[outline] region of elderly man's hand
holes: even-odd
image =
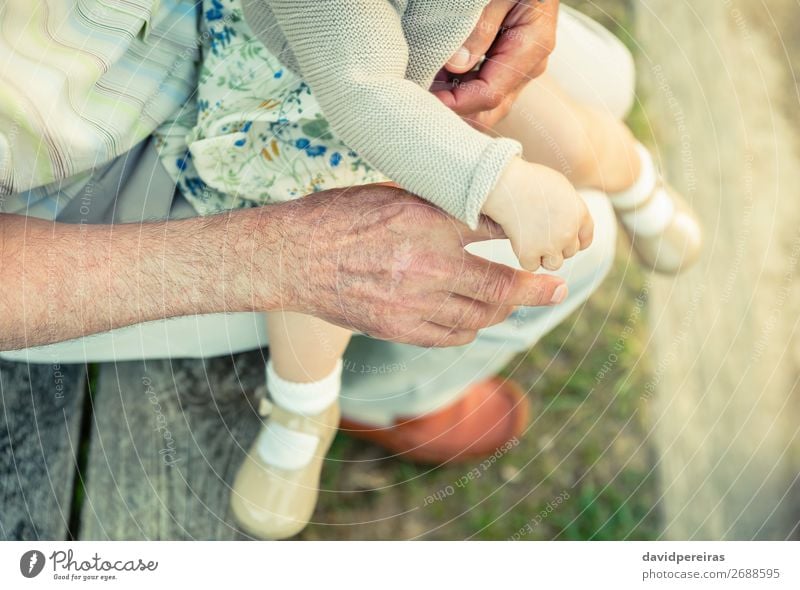
[[[485,219],[478,231],[472,231],[440,210],[398,188],[384,185],[370,185],[316,194],[273,209],[281,229],[279,238],[272,237],[264,243],[266,255],[252,258],[254,276],[261,267],[267,275],[256,283],[279,285],[280,308],[305,313],[378,338],[426,346],[446,346],[466,344],[474,339],[478,330],[505,320],[516,305],[548,305],[560,302],[567,295],[563,279],[547,275],[536,275],[490,262],[464,251],[465,244],[503,236],[498,226]],[[280,272],[276,272],[276,260],[281,260]]]
[[[491,0],[464,46],[453,56],[438,77],[431,90],[451,109],[478,127],[490,127],[506,115],[517,95],[528,81],[542,74],[546,67],[548,58],[555,45],[556,28],[559,0]],[[484,55],[485,59],[477,71],[471,71]]]

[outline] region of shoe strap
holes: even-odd
[[[261,460],[267,464],[280,469],[289,470],[297,470],[306,467],[316,455],[320,438],[311,434],[292,430],[277,422],[271,420],[262,431],[258,439],[256,447]]]
[[[621,214],[631,213],[646,208],[660,191],[666,191],[666,185],[661,175],[657,175],[654,183],[646,198],[633,205],[625,206],[620,206],[614,205],[614,209]]]
[[[259,399],[258,412],[261,417],[268,417],[272,412],[274,408],[274,404],[266,397],[262,397]]]
[[[664,182],[660,181],[644,201],[640,202],[637,206],[626,210],[616,210],[622,225],[630,232],[640,238],[661,236],[675,221],[678,209],[673,194]]]

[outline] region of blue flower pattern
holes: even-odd
[[[201,28],[206,34],[195,110],[188,110],[158,131],[162,161],[175,179],[186,199],[203,215],[239,207],[246,207],[298,198],[310,193],[338,187],[384,181],[383,177],[332,134],[308,85],[284,66],[255,38],[242,17],[241,0],[204,0]]]

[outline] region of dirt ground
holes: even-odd
[[[658,154],[672,181],[689,197],[707,227],[705,254],[699,266],[681,280],[656,282],[650,309],[654,374],[644,397],[650,401],[648,415],[657,449],[666,538],[797,538],[800,453],[797,413],[800,408],[799,274],[800,242],[798,118],[797,69],[800,64],[800,8],[795,0],[690,2],[686,0],[645,0],[637,3],[635,35],[639,43],[639,80]]]

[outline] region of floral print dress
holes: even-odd
[[[204,0],[200,38],[204,42],[196,103],[188,105],[156,132],[161,160],[185,197],[202,216],[236,208],[290,200],[318,191],[387,180],[333,135],[310,89],[301,78],[284,67],[251,32],[243,18],[240,0]]]

